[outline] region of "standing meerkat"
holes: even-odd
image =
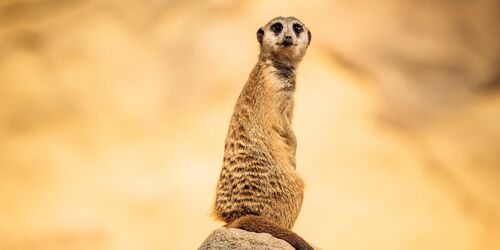
[[[291,231],[300,211],[303,199],[304,182],[296,171],[296,139],[291,126],[294,104],[293,96],[296,83],[296,68],[303,57],[311,41],[311,33],[301,21],[293,17],[276,17],[257,30],[257,39],[260,45],[259,59],[253,70],[238,99],[231,119],[225,145],[223,164],[217,186],[215,206],[215,216],[227,223],[226,227],[237,228],[259,233],[268,233],[289,243],[297,249],[313,249],[306,241]]]

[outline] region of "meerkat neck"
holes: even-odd
[[[267,62],[271,62],[271,63],[294,69],[297,68],[298,64],[299,64],[300,60],[295,60],[283,54],[281,54],[274,52],[261,52],[259,56],[259,61]]]
[[[299,63],[288,59],[277,56],[264,56],[260,55],[258,64],[260,69],[267,73],[266,82],[268,83],[275,89],[280,93],[293,93],[295,89],[296,81],[296,68]]]

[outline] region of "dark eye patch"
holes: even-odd
[[[300,24],[294,23],[293,25],[293,29],[294,31],[297,35],[301,33],[302,31],[303,33],[303,28]]]
[[[281,23],[277,22],[278,23],[273,23],[275,24],[271,25],[270,29],[276,34],[278,34],[282,31],[283,27],[283,25]]]

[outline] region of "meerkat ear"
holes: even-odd
[[[311,37],[311,33],[308,29],[308,39],[309,37],[308,42],[308,46],[310,44],[312,36]]]
[[[257,30],[257,39],[260,45],[262,42],[264,34],[264,30],[262,28],[259,28],[258,32]]]

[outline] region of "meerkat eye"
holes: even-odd
[[[294,25],[293,23],[293,29],[296,34],[300,34],[303,30],[303,27],[299,24],[295,23]]]
[[[283,27],[283,25],[282,24],[278,22],[279,23],[276,23],[272,25],[270,26],[272,27],[270,27],[272,31],[276,34],[278,34],[282,31]]]

